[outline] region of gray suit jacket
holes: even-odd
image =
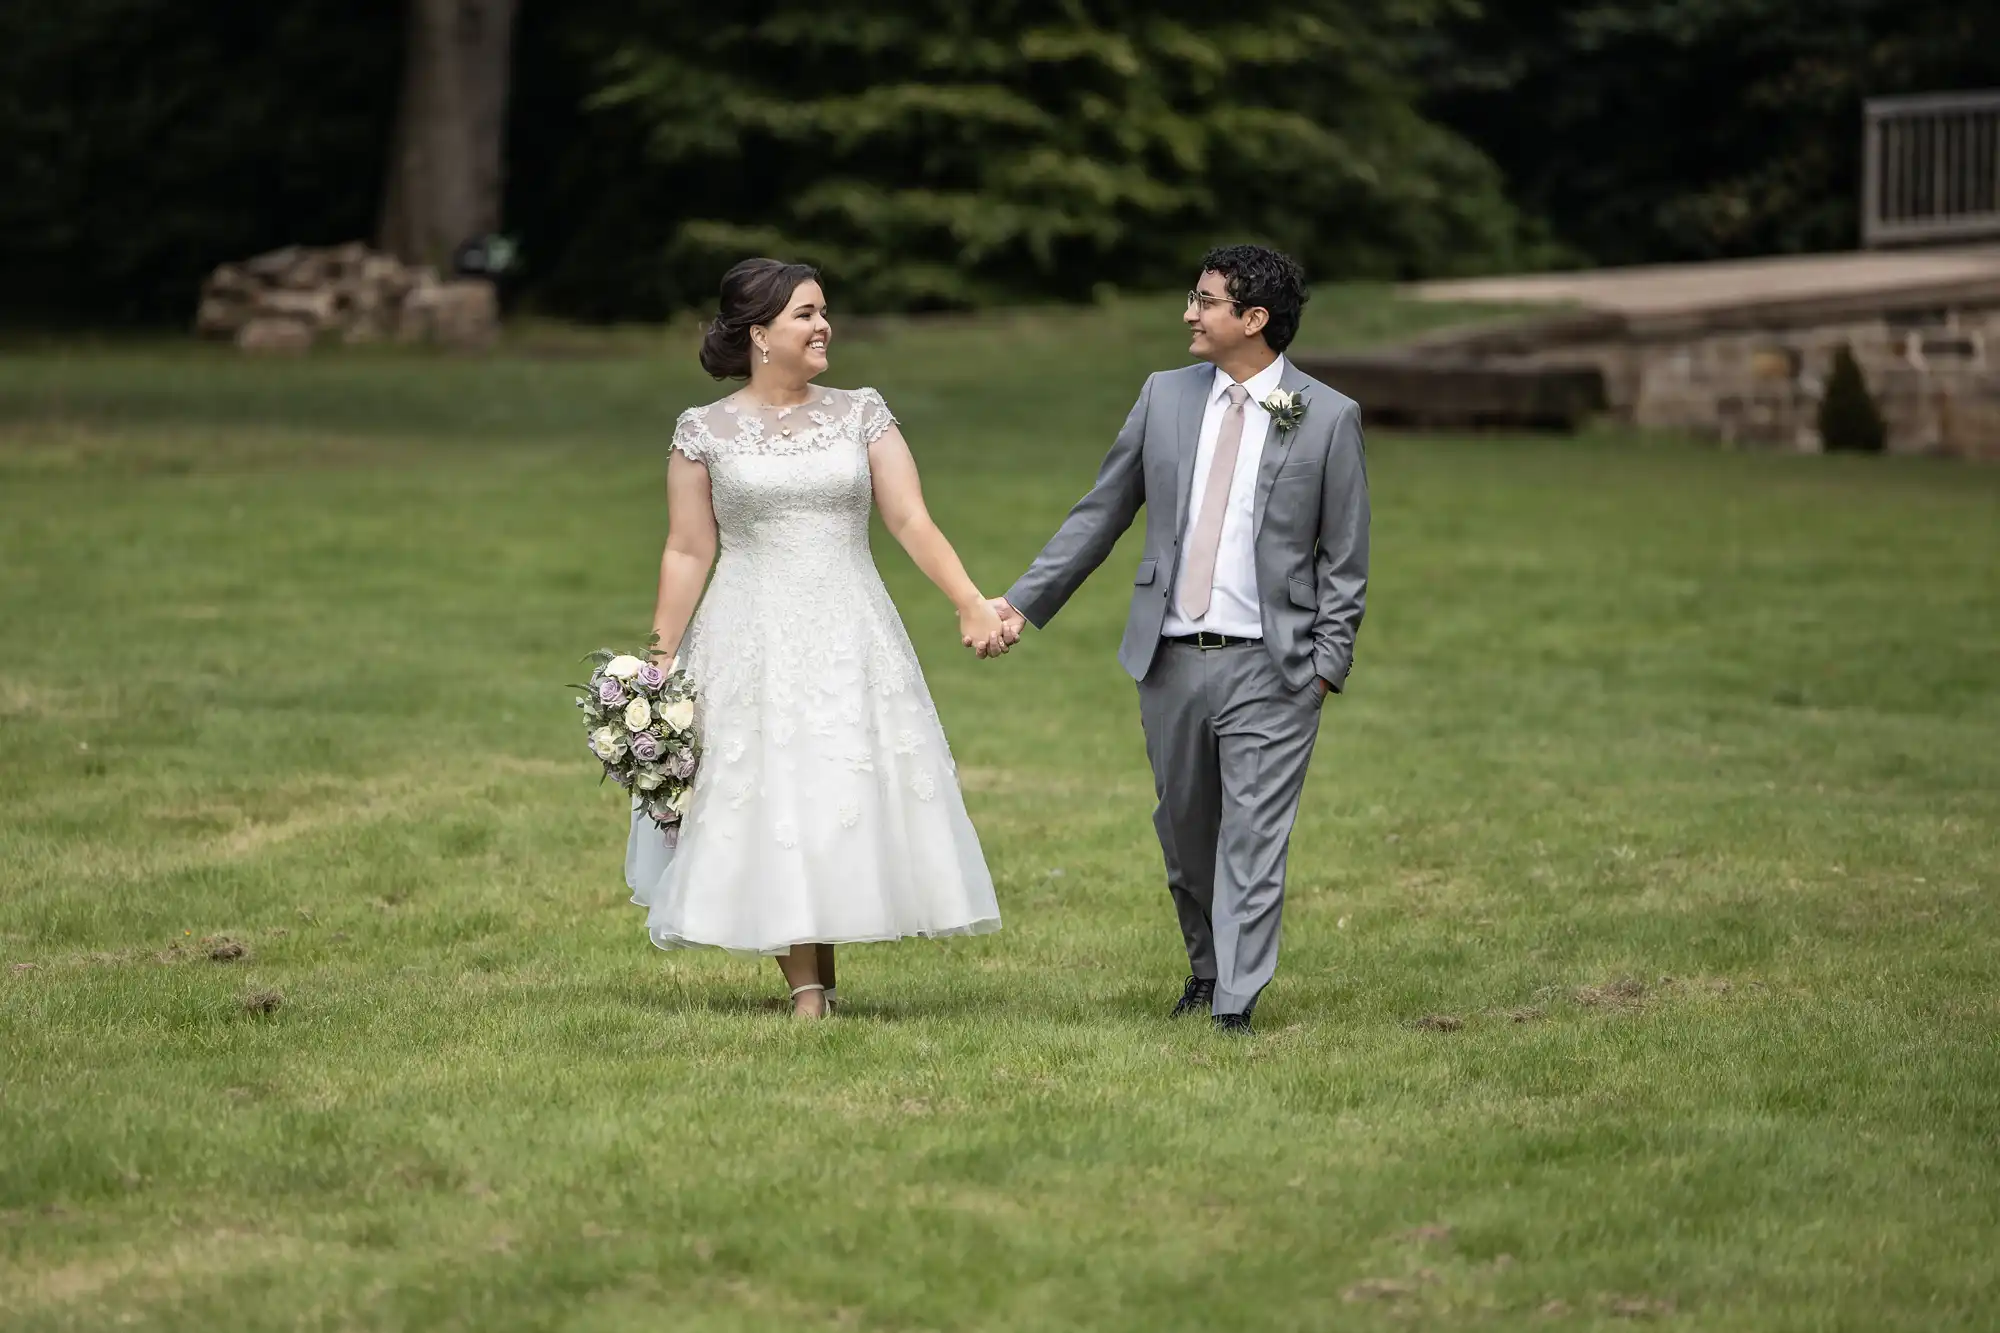
[[[1255,499],[1255,561],[1264,641],[1284,679],[1303,690],[1316,675],[1337,691],[1345,684],[1364,607],[1368,564],[1369,506],[1358,404],[1287,363],[1280,388],[1303,392],[1307,411],[1297,430],[1281,434],[1272,426],[1262,454]],[[1202,418],[1216,370],[1204,363],[1150,376],[1090,489],[1006,598],[1039,629],[1049,621],[1107,556],[1143,506],[1147,513],[1146,536],[1119,661],[1135,680],[1144,680],[1152,664],[1176,577]]]

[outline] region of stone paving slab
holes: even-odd
[[[2000,283],[2000,246],[1896,252],[1879,251],[1619,268],[1411,284],[1405,290],[1416,298],[1431,301],[1528,305],[1558,304],[1629,316],[1696,314],[1706,310],[1816,298],[1890,296],[1905,290],[1934,290],[1954,284]]]

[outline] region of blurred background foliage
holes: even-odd
[[[1418,70],[1425,112],[1475,143],[1506,175],[1510,199],[1528,216],[1545,220],[1568,246],[1599,264],[1675,261],[1853,248],[1858,242],[1862,101],[1869,96],[2000,87],[2000,5],[1959,0],[1657,0],[1653,3],[1606,3],[1602,0],[1486,0],[1438,29]]]
[[[1657,3],[1503,0],[1235,0],[992,0],[776,0],[741,16],[670,0],[522,0],[514,35],[504,229],[521,240],[526,266],[510,299],[543,312],[599,320],[654,318],[709,302],[722,264],[753,250],[826,264],[848,309],[928,309],[1089,298],[1102,287],[1178,287],[1199,249],[1220,239],[1265,239],[1298,253],[1318,279],[1399,278],[1595,262],[1631,262],[1845,247],[1854,241],[1860,98],[1878,93],[2000,85],[2000,9],[1952,0],[1679,0]],[[185,322],[200,278],[213,264],[291,242],[332,243],[374,233],[402,64],[406,14],[400,1],[70,0],[0,8],[0,313],[17,322]]]

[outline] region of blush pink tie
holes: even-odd
[[[1178,599],[1181,612],[1189,621],[1199,621],[1209,609],[1221,535],[1242,436],[1248,391],[1239,384],[1231,384],[1226,391],[1230,402],[1223,415],[1197,519],[1190,538],[1178,587]]]

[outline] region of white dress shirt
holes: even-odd
[[[1204,632],[1247,638],[1262,638],[1262,624],[1254,555],[1254,514],[1256,482],[1271,419],[1260,403],[1279,387],[1287,364],[1283,356],[1242,384],[1250,396],[1244,405],[1243,430],[1220,535],[1209,606],[1204,617],[1192,622],[1180,612],[1178,580],[1170,595],[1162,633],[1169,638]],[[1191,490],[1187,501],[1181,543],[1183,555],[1191,541],[1203,501],[1227,403],[1227,389],[1237,381],[1217,367],[1202,418]]]

